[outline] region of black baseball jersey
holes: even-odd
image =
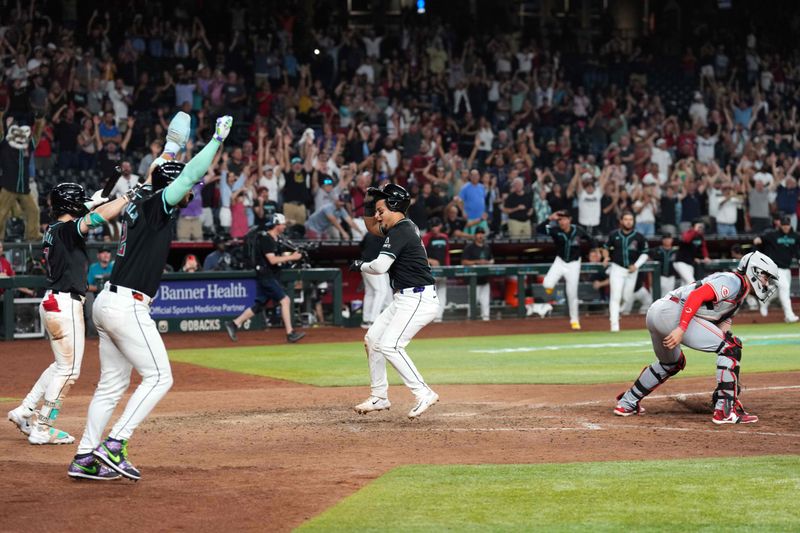
[[[434,234],[432,231],[423,236],[423,242],[428,257],[437,260],[440,266],[446,266],[450,264],[449,257],[449,241],[446,233],[442,233]]]
[[[587,232],[575,225],[571,225],[568,231],[563,231],[555,220],[548,223],[546,222],[538,226],[536,230],[544,233],[553,239],[557,256],[563,260],[569,262],[581,259],[581,240],[589,242],[591,246],[594,246],[595,241]]]
[[[654,253],[654,259],[660,262],[660,274],[667,277],[676,276],[677,274],[674,268],[674,263],[676,259],[675,254],[675,248],[664,248],[663,246],[656,249]]]
[[[605,247],[609,252],[611,261],[623,267],[627,268],[635,263],[641,255],[649,254],[649,247],[648,242],[644,236],[633,228],[629,233],[625,233],[622,229],[617,229],[610,234]]]
[[[85,236],[79,232],[79,219],[66,222],[56,222],[49,226],[43,238],[43,257],[47,274],[48,288],[54,291],[77,293],[84,296],[87,289],[88,257],[85,244]]]
[[[781,270],[790,268],[793,257],[800,257],[800,239],[795,231],[790,230],[787,234],[780,230],[772,230],[764,233],[761,237],[762,243],[758,249],[771,258]]]
[[[435,282],[428,262],[426,253],[422,243],[419,230],[413,222],[407,218],[401,220],[389,229],[379,254],[385,254],[395,259],[389,270],[390,279],[392,288],[396,290],[431,285]]]
[[[154,194],[138,199],[128,205],[121,217],[122,227],[119,246],[114,267],[110,279],[110,283],[138,291],[151,297],[156,295],[167,259],[173,234],[173,228],[178,210],[166,204],[162,189]]]

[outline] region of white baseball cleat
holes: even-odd
[[[417,418],[433,405],[439,401],[439,395],[432,391],[429,394],[418,400],[418,402],[414,408],[408,413],[408,418],[413,420]]]
[[[388,399],[375,397],[376,396],[370,396],[367,400],[355,406],[354,409],[358,414],[366,414],[370,412],[376,411],[389,410],[391,405]]]
[[[29,444],[40,445],[47,445],[51,444],[55,445],[62,444],[72,444],[75,440],[73,436],[66,432],[40,423],[34,423],[31,427],[31,432],[28,438]]]
[[[800,317],[799,317],[795,315],[795,316],[785,318],[785,322],[788,323],[795,323],[799,321],[800,321]]]
[[[32,427],[30,421],[33,412],[24,406],[20,406],[15,409],[7,413],[8,420],[14,423],[21,432],[26,435],[30,435]]]

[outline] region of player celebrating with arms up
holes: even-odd
[[[190,200],[192,186],[204,177],[217,151],[230,131],[233,118],[226,116],[217,119],[214,137],[188,164],[167,160],[154,167],[148,180],[152,187],[153,193],[133,202],[125,211],[118,254],[110,279],[96,299],[93,308],[93,315],[100,339],[100,380],[89,407],[86,427],[76,455],[68,469],[68,475],[76,478],[108,479],[119,474],[133,480],[140,479],[140,473],[128,459],[127,444],[136,427],[143,421],[173,384],[167,352],[150,313],[150,304],[157,291],[169,251],[178,208],[187,205]],[[132,367],[142,376],[142,380],[106,440],[101,442],[103,431],[120,399],[128,387]],[[98,475],[95,458],[113,470],[108,476]]]
[[[681,348],[682,344],[696,350],[717,354],[717,386],[713,396],[714,411],[712,420],[714,424],[753,423],[758,421],[758,417],[747,413],[739,400],[740,388],[739,377],[742,352],[742,341],[731,333],[732,318],[751,291],[759,301],[764,302],[775,292],[779,274],[778,266],[762,252],[752,252],[742,257],[736,271],[715,273],[700,281],[677,288],[653,304],[648,311],[646,321],[657,360],[643,370],[631,388],[617,397],[618,403],[613,412],[620,417],[644,413],[639,403],[658,386],[685,368],[686,360]]]
[[[418,400],[408,414],[409,419],[416,419],[440,398],[424,381],[405,349],[414,335],[435,318],[439,310],[439,304],[431,271],[417,226],[405,216],[411,201],[409,193],[399,185],[389,184],[383,189],[369,188],[364,217],[367,228],[371,233],[386,237],[378,257],[369,263],[358,259],[351,264],[350,270],[380,276],[388,271],[394,295],[393,301],[378,317],[366,333],[365,342],[370,372],[371,396],[353,409],[360,414],[389,409],[386,360],[393,366]]]
[[[50,193],[51,214],[58,220],[49,226],[43,238],[43,253],[49,286],[39,306],[41,320],[45,327],[56,360],[44,371],[20,406],[8,413],[8,417],[28,438],[30,444],[69,444],[75,440],[71,435],[54,427],[54,423],[61,409],[65,396],[79,376],[85,345],[85,331],[83,307],[87,286],[88,257],[85,242],[89,230],[117,217],[132,196],[124,196],[90,211],[94,207],[106,201],[98,191],[93,199],[87,198],[83,186],[75,183],[62,183],[55,186]],[[36,417],[30,420],[41,398],[45,400]]]

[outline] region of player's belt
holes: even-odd
[[[427,285],[425,286],[411,287],[397,290],[396,293],[402,294],[406,294],[421,293],[427,291],[425,290],[430,290],[435,291],[435,285]]]
[[[53,294],[60,294],[69,295],[71,299],[77,301],[82,302],[83,298],[80,294],[76,292],[58,291],[49,291]]]
[[[148,296],[138,291],[133,290],[126,287],[120,286],[115,285],[107,282],[106,286],[111,292],[132,297],[134,299],[142,302],[149,305],[152,299]]]

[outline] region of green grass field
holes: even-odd
[[[795,502],[800,489],[800,456],[760,457],[666,461],[573,463],[567,464],[450,466],[409,466],[395,469],[299,528],[299,531],[590,531],[656,531],[671,532],[704,531],[737,532],[800,531],[800,509]]]
[[[591,332],[414,340],[409,347],[409,353],[428,382],[442,384],[583,384],[629,381],[646,364],[653,360],[649,336],[645,330],[633,330],[619,333]],[[363,344],[353,343],[306,344],[214,349],[175,350],[170,352],[170,359],[213,368],[282,379],[319,386],[351,386],[368,385],[368,375]],[[736,327],[736,334],[744,338],[743,372],[748,373],[800,370],[800,329],[797,325],[770,324]],[[677,378],[712,375],[717,361],[712,355],[687,350],[688,366]],[[389,370],[390,383],[400,383],[396,372]]]

